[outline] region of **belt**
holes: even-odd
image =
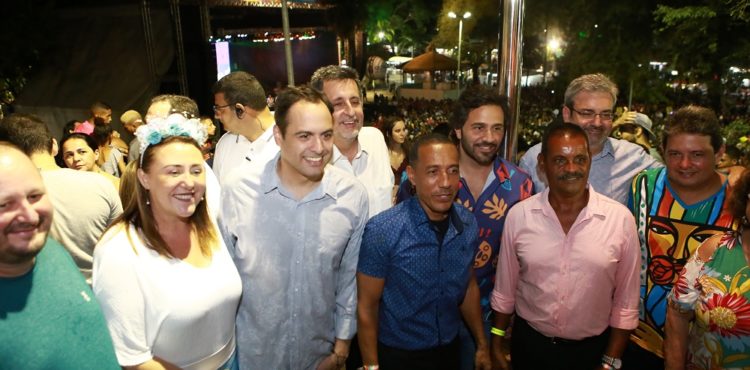
[[[547,336],[533,328],[526,320],[517,315],[516,315],[514,319],[517,324],[525,326],[539,336],[546,338],[551,343],[555,345],[576,345],[585,344],[595,340],[599,339],[603,336],[608,335],[610,329],[608,327],[605,331],[598,335],[584,338],[580,339],[570,339],[559,337],[551,337]]]

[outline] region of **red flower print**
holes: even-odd
[[[750,302],[744,297],[733,293],[725,295],[713,294],[706,303],[706,309],[709,314],[710,319],[709,326],[709,331],[718,332],[722,337],[737,336],[737,337],[750,335]]]

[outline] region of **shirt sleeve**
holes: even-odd
[[[367,224],[364,230],[360,252],[359,261],[357,271],[366,275],[382,279],[386,277],[388,265],[387,251],[384,249],[387,245],[386,236],[386,228],[381,221],[381,217],[377,217],[370,220]]]
[[[529,151],[526,151],[519,162],[519,167],[527,173],[528,175],[533,177],[536,170],[536,165],[537,159],[533,157]]]
[[[341,265],[337,275],[336,298],[335,324],[336,338],[347,340],[352,338],[356,332],[357,328],[356,314],[357,302],[356,272],[358,262],[360,255],[360,249],[368,213],[368,199],[363,189],[361,201],[357,211],[360,216],[353,233],[349,240],[343,255]]]
[[[237,237],[233,230],[233,221],[234,223],[236,213],[234,208],[235,200],[230,187],[224,187],[221,191],[219,213],[217,216],[217,225],[222,238],[231,256],[234,258],[236,254]]]
[[[104,185],[102,188],[105,193],[106,200],[109,204],[110,210],[110,214],[108,218],[107,224],[111,225],[115,219],[123,213],[123,209],[122,205],[121,200],[118,193],[112,185],[105,178]]]
[[[128,157],[128,163],[130,163],[135,161],[139,159],[140,151],[140,145],[138,140],[134,138],[131,142],[129,146]]]
[[[515,296],[520,268],[516,252],[516,247],[514,243],[514,232],[516,228],[516,213],[521,209],[515,206],[508,214],[505,222],[504,229],[502,234],[500,252],[496,270],[495,285],[491,294],[491,306],[493,310],[506,314],[512,314],[515,309]]]
[[[610,315],[610,326],[616,328],[628,330],[634,329],[638,326],[639,316],[640,263],[640,246],[633,216],[627,212],[624,208],[621,208],[624,216],[623,235],[623,243],[615,277],[615,288],[612,307]]]
[[[128,244],[124,235],[119,235],[105,241],[96,247],[94,252],[93,275],[93,290],[104,314],[113,343],[118,361],[121,366],[133,366],[151,360],[153,356],[146,337],[145,304],[143,295],[136,272],[136,259],[132,245]],[[119,233],[126,233],[123,228]]]
[[[670,305],[676,306],[680,311],[693,311],[700,296],[700,286],[699,281],[705,262],[699,258],[699,251],[702,245],[692,254],[688,261],[679,274],[677,282],[674,285],[667,298]]]

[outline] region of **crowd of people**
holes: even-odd
[[[213,124],[186,95],[154,96],[144,116],[130,110],[119,118],[135,139],[127,144],[110,128],[112,109],[104,103],[94,103],[89,120],[72,123],[59,142],[40,118],[16,112],[0,120],[0,231],[0,369],[365,369],[701,369],[750,368],[750,171],[727,158],[718,116],[708,108],[688,105],[668,116],[659,140],[647,115],[636,111],[615,116],[618,88],[603,74],[582,75],[569,83],[558,119],[545,125],[538,144],[529,147],[517,163],[498,154],[507,130],[508,100],[489,87],[468,86],[455,103],[385,102],[391,109],[366,127],[360,76],[348,67],[326,66],[315,71],[308,85],[279,90],[271,113],[263,87],[253,75],[236,71],[218,80],[213,89],[213,115],[227,131],[213,144]]]

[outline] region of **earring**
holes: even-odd
[[[150,201],[148,198],[146,201],[146,205],[149,205],[150,207]]]

